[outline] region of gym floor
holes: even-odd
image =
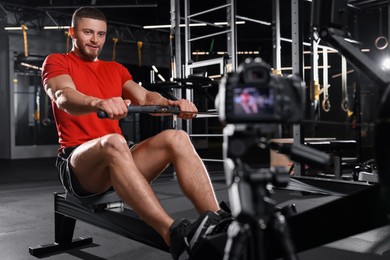
[[[52,243],[54,238],[53,192],[63,191],[56,176],[53,157],[48,159],[20,160],[7,161],[0,159],[0,245],[1,259],[20,260],[37,259],[29,254],[28,248],[39,245]],[[93,237],[93,244],[85,247],[43,257],[41,259],[83,259],[87,260],[108,259],[160,259],[171,259],[169,254],[82,222],[76,221],[75,236]],[[357,235],[300,253],[298,257],[302,260],[316,259],[315,260],[336,259],[373,260],[390,258],[390,227],[388,226]],[[175,181],[168,177],[162,176],[161,180],[154,182],[153,187],[166,210],[175,217],[181,217],[196,218],[196,213],[192,208],[190,203],[181,193],[180,189]],[[309,196],[291,191],[276,191],[274,195],[279,203],[287,204],[294,202],[300,212],[335,198],[331,196]],[[222,170],[210,172],[218,199],[227,201],[227,190],[224,183]],[[352,219],[360,216],[351,216]]]

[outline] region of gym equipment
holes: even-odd
[[[92,243],[92,238],[85,238],[81,237],[73,239],[73,236],[76,220],[80,220],[121,235],[128,238],[142,243],[164,251],[169,252],[169,249],[165,242],[159,234],[142,220],[138,216],[132,209],[125,207],[123,202],[117,195],[112,189],[104,193],[90,196],[83,198],[76,197],[66,192],[54,194],[55,239],[54,243],[29,248],[29,254],[37,257],[87,245]],[[194,253],[197,260],[205,257],[201,251],[207,252],[207,256],[217,256],[223,254],[217,250],[224,247],[214,247],[215,244],[223,245],[227,237],[222,234],[216,234],[208,238],[203,241],[199,251]],[[134,113],[162,113],[177,114],[181,111],[176,107],[164,106],[129,106],[129,112]],[[98,116],[102,118],[107,117],[103,111],[99,111]]]
[[[307,250],[380,227],[390,224],[385,204],[386,200],[382,195],[380,186],[357,183],[349,183],[339,180],[322,180],[306,177],[293,178],[305,183],[312,189],[323,185],[322,189],[316,189],[334,194],[338,197],[332,201],[303,212],[294,212],[291,207],[286,208],[288,213],[277,208],[270,195],[267,185],[272,183],[275,187],[283,189],[289,180],[288,176],[281,168],[269,169],[255,169],[240,160],[248,144],[264,148],[270,147],[288,155],[292,159],[308,163],[322,164],[330,160],[330,156],[325,153],[317,151],[309,147],[299,147],[294,148],[295,144],[286,144],[266,142],[257,136],[259,132],[251,129],[243,130],[242,126],[234,129],[231,124],[224,128],[224,156],[226,180],[229,188],[229,200],[235,222],[229,227],[224,259],[243,259],[241,252],[245,251],[244,259],[276,259],[282,257],[289,260],[298,259],[296,253]],[[236,143],[240,140],[245,140],[240,146]],[[236,147],[241,147],[240,152]]]
[[[177,99],[169,92],[173,89],[185,90],[190,89],[204,97],[212,103],[214,103],[215,96],[214,96],[206,89],[211,89],[214,87],[218,89],[219,82],[206,77],[194,75],[190,75],[186,78],[182,79],[178,78],[174,78],[173,81],[161,81],[148,84],[144,84],[144,87],[150,90],[162,93],[173,99]]]
[[[74,228],[77,219],[84,221],[127,237],[153,247],[169,252],[169,249],[159,234],[153,229],[140,219],[134,211],[123,206],[123,202],[112,189],[104,194],[99,194],[82,198],[76,197],[66,192],[54,194],[55,224],[55,243],[35,247],[29,247],[30,255],[39,256],[87,245],[92,243],[92,238],[79,238],[73,239]],[[129,113],[169,113],[176,114],[180,112],[177,107],[159,106],[128,106]],[[107,116],[102,110],[96,114],[101,118],[106,118]]]
[[[288,252],[293,255],[297,252],[312,248],[390,223],[382,206],[383,200],[378,186],[369,186],[353,194],[302,213],[285,215],[283,211],[272,211],[277,226],[283,228],[278,233],[285,247],[284,252]],[[87,245],[92,243],[92,238],[79,238],[73,239],[74,228],[77,219],[114,232],[126,237],[164,251],[168,251],[168,247],[159,235],[138,217],[133,210],[124,207],[121,201],[112,190],[104,194],[81,199],[65,193],[54,193],[55,222],[55,243],[29,248],[30,254],[38,257],[48,254]],[[228,237],[226,233],[222,233],[205,238],[197,251],[193,253],[192,259],[222,259],[224,255],[224,249]],[[270,171],[263,176],[264,172],[246,179],[243,183],[243,188],[252,185],[248,180],[254,180],[265,190],[264,184],[275,178],[281,178],[277,182],[285,183],[286,179],[281,176],[272,175]],[[128,110],[132,112],[159,113],[178,113],[177,108],[155,106],[142,108],[130,106]],[[312,153],[312,150],[297,146],[294,150],[297,160],[301,156],[310,156],[311,160],[323,163],[321,153]],[[266,254],[267,259],[274,259],[281,256],[280,244],[269,242]],[[269,230],[259,232],[260,236],[269,235]],[[272,203],[267,206],[263,213],[269,213]],[[285,147],[273,144],[277,148],[286,152]],[[283,231],[286,226],[290,229],[289,235]],[[350,218],[351,215],[359,215],[359,218]],[[286,149],[291,152],[291,146]]]
[[[215,114],[215,112],[211,111],[192,112],[190,111],[180,111],[179,107],[167,106],[158,106],[160,105],[152,106],[147,106],[149,105],[143,106],[134,106],[130,105],[129,107],[128,105],[128,113],[147,113],[154,114],[152,113],[159,114],[176,115],[182,113],[188,113],[203,114],[208,115]],[[106,112],[102,111],[97,111],[97,116],[102,119],[107,118]]]
[[[344,30],[346,24],[347,6],[348,0],[315,0],[312,4],[313,8],[312,15],[314,24],[319,30],[320,37],[337,49],[357,67],[365,72],[384,92],[376,126],[376,147],[379,176],[379,185],[372,185],[361,190],[312,209],[295,215],[282,217],[275,227],[274,223],[275,213],[272,209],[273,206],[264,187],[264,182],[271,182],[273,179],[265,174],[257,176],[257,172],[240,163],[240,157],[229,149],[229,142],[235,130],[232,126],[224,129],[224,153],[226,178],[229,185],[229,192],[233,215],[237,218],[228,231],[229,236],[226,248],[225,259],[240,259],[241,250],[246,250],[249,254],[247,259],[266,259],[277,257],[280,253],[281,244],[285,259],[297,259],[296,252],[306,250],[386,225],[390,224],[390,219],[388,215],[390,207],[390,168],[388,162],[390,155],[388,149],[390,142],[387,134],[390,128],[389,120],[390,114],[390,78],[386,75],[371,61],[364,56],[356,46],[345,40],[348,36]],[[266,235],[271,235],[272,239],[275,232],[278,237],[282,236],[281,243],[267,243]],[[258,136],[250,136],[253,142],[259,139]],[[246,139],[248,133],[244,133],[240,137]],[[246,244],[250,245],[248,250]],[[264,178],[259,182],[260,178]]]
[[[179,114],[180,112],[179,108],[178,107],[166,106],[128,106],[128,113],[152,113],[171,114]],[[102,119],[107,117],[106,113],[103,111],[98,111],[97,116]]]
[[[316,8],[317,14],[312,17],[319,17],[320,36],[337,49],[354,65],[364,71],[384,92],[376,124],[376,149],[379,177],[379,185],[371,185],[355,193],[340,198],[307,211],[293,215],[281,215],[272,210],[273,204],[268,201],[258,201],[265,198],[268,200],[264,183],[272,181],[274,177],[270,171],[263,174],[243,175],[236,175],[228,181],[235,181],[235,185],[230,187],[231,195],[230,203],[238,203],[240,207],[236,216],[243,212],[241,208],[245,209],[248,214],[242,214],[238,220],[240,224],[237,232],[229,235],[228,243],[234,244],[226,251],[229,259],[231,248],[235,249],[235,237],[242,237],[251,245],[255,256],[262,258],[273,259],[281,257],[280,243],[265,243],[265,238],[270,229],[266,229],[268,223],[257,221],[255,232],[251,234],[255,236],[255,240],[250,240],[242,234],[251,231],[246,224],[245,220],[249,219],[249,223],[255,223],[251,220],[264,220],[276,216],[276,225],[282,229],[275,234],[282,236],[281,240],[287,259],[296,259],[296,252],[306,250],[386,225],[390,224],[388,216],[389,211],[390,185],[390,165],[388,165],[390,140],[388,136],[390,129],[389,119],[390,115],[389,77],[383,72],[371,61],[366,58],[353,44],[345,41],[346,36],[344,31],[337,26],[330,26],[326,23],[325,18],[333,17],[330,25],[334,25],[344,20],[342,10],[346,10],[347,0],[321,1],[313,1],[313,6],[319,5],[324,8]],[[72,213],[74,217],[81,218],[85,211],[85,207],[80,210],[80,214],[64,209],[68,204],[73,202],[64,202],[60,199],[55,199],[56,213],[66,217],[58,225],[60,230],[64,221],[76,221],[67,219]],[[59,244],[64,240],[64,234],[69,237],[69,233],[61,233],[55,237]],[[224,240],[222,236],[213,247],[210,240],[210,248],[219,248]],[[328,9],[329,3],[331,3],[335,16],[323,11]],[[160,245],[152,238],[146,242],[154,241],[153,245]],[[246,168],[238,168],[237,174]],[[237,258],[240,253],[231,256]],[[249,173],[258,173],[250,170]],[[261,242],[253,244],[252,241]],[[59,219],[63,217],[56,215]],[[234,224],[232,229],[238,225]],[[284,228],[288,227],[289,231]]]
[[[356,165],[353,171],[353,179],[357,181],[363,181],[371,183],[378,183],[378,173],[375,160],[371,159],[360,164],[361,165]]]
[[[319,164],[328,164],[330,156],[307,146],[276,143],[269,141],[264,137],[260,136],[262,131],[261,126],[251,125],[246,126],[229,124],[224,129],[224,138],[223,147],[225,175],[226,181],[229,188],[229,198],[233,215],[235,219],[228,229],[228,236],[225,248],[224,260],[253,259],[261,260],[269,259],[272,255],[268,249],[272,244],[277,246],[284,259],[293,260],[297,259],[295,246],[285,219],[296,213],[290,209],[291,214],[286,215],[276,208],[276,204],[270,197],[270,184],[276,187],[286,187],[289,181],[289,174],[286,167],[277,167],[254,169],[248,164],[241,160],[250,146],[255,146],[263,148],[270,148],[289,155],[292,159]]]
[[[313,2],[312,19],[312,23],[319,33],[320,38],[336,49],[352,64],[361,71],[363,71],[378,87],[382,94],[375,124],[375,151],[378,170],[379,184],[381,188],[385,205],[390,212],[390,175],[387,173],[390,172],[390,167],[388,161],[390,157],[390,153],[388,148],[390,145],[390,140],[388,137],[390,126],[388,118],[390,117],[390,77],[382,70],[370,58],[363,54],[356,44],[357,42],[350,39],[349,34],[347,30],[348,0],[331,1],[317,0]]]
[[[78,219],[137,241],[156,248],[162,250],[169,252],[169,249],[160,235],[138,217],[133,210],[123,207],[123,203],[113,190],[111,190],[105,193],[85,198],[78,198],[67,193],[54,193],[54,200],[55,222],[55,239],[54,243],[29,248],[29,253],[34,256],[38,257],[49,254],[87,245],[92,243],[92,238],[86,238],[80,237],[73,240],[73,236],[76,220]]]

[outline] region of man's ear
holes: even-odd
[[[72,38],[74,38],[74,27],[70,27],[69,29],[69,33]]]

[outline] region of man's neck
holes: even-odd
[[[82,55],[82,54],[78,49],[74,48],[72,48],[71,52],[75,53],[74,54],[74,55],[87,62],[94,62],[98,61],[98,57],[97,57],[94,59],[90,59],[85,57],[85,55]]]

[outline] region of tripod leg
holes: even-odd
[[[292,240],[290,235],[289,228],[287,224],[286,220],[283,214],[278,211],[274,214],[273,223],[273,230],[276,234],[281,245],[284,253],[284,259],[287,260],[298,260],[298,258],[295,252],[295,248]]]
[[[224,255],[224,260],[237,260],[241,259],[242,253],[244,248],[245,248],[248,237],[249,227],[236,221],[233,221],[229,227],[228,232],[228,238],[225,246]]]

